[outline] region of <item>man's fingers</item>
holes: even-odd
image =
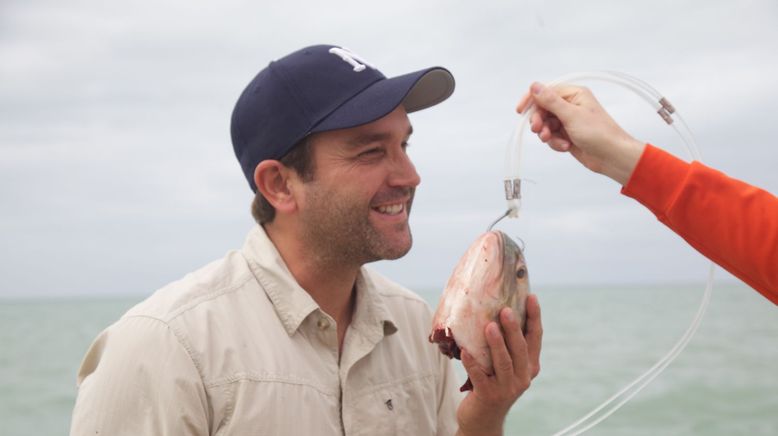
[[[475,390],[484,385],[488,380],[488,376],[471,355],[464,348],[461,351],[460,357],[466,372]]]
[[[509,308],[503,308],[499,315],[501,323],[505,332],[505,340],[513,365],[513,375],[521,377],[527,372],[527,344],[522,331],[520,323],[514,311]]]
[[[530,367],[531,377],[535,378],[540,370],[540,365],[539,358],[541,349],[543,332],[542,327],[540,307],[536,295],[531,294],[527,297],[526,308],[526,331],[525,333],[527,352],[531,368]]]
[[[548,112],[540,108],[534,111],[530,119],[530,128],[534,133],[538,133],[542,127],[546,123],[546,119],[549,115]]]
[[[543,142],[546,142],[552,139],[553,135],[548,125],[549,124],[544,124],[538,134],[539,139]]]
[[[508,325],[503,324],[506,336],[504,337],[496,323],[492,322],[486,327],[487,342],[489,346],[492,358],[495,374],[498,381],[504,382],[513,378],[516,371],[516,367],[526,366],[526,347],[524,346],[524,341],[517,323],[513,323],[513,327],[516,331],[507,331]],[[501,322],[504,321],[504,316],[500,315]],[[520,356],[523,349],[524,357]]]
[[[542,119],[540,115],[536,113],[534,113],[530,120],[530,130],[534,133],[539,133],[542,128],[544,124]]]
[[[531,87],[532,97],[536,105],[552,113],[563,122],[568,116],[573,107],[563,96],[567,96],[570,91],[568,87],[550,88],[538,82],[534,82]]]
[[[545,142],[554,150],[560,152],[566,152],[570,150],[570,144],[569,140],[561,137],[556,136]]]
[[[537,134],[539,139],[550,146],[554,151],[565,152],[570,150],[570,142],[565,132],[563,131],[553,131],[548,124],[538,124],[537,127],[532,126],[532,131]]]
[[[524,94],[517,105],[516,110],[517,113],[522,114],[526,108],[527,108],[531,101],[531,95],[529,92]]]
[[[558,118],[552,116],[548,118],[547,117],[546,123],[549,127],[549,128],[552,132],[556,132],[560,130],[562,127],[562,125]]]

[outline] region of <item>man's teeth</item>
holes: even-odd
[[[404,203],[398,203],[398,204],[378,206],[377,211],[383,214],[394,215],[398,214],[402,212],[404,208]]]

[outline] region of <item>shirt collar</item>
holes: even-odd
[[[285,329],[290,336],[294,334],[306,318],[320,307],[313,299],[296,281],[262,226],[256,225],[249,233],[241,250],[254,276],[266,293]],[[368,337],[372,338],[377,342],[381,337],[390,335],[396,332],[397,328],[368,270],[362,267],[356,278],[357,299],[356,308],[351,327]]]
[[[370,271],[363,267],[358,272],[356,281],[357,299],[355,313],[351,323],[351,327],[369,337],[375,337],[375,343],[382,337],[392,335],[398,330],[395,322],[372,278]]]

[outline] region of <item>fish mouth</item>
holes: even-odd
[[[448,329],[442,328],[436,328],[430,336],[429,340],[433,343],[437,343],[440,352],[450,358],[455,358],[461,361],[461,350],[452,335],[450,335],[450,331],[447,332]]]
[[[440,352],[449,358],[455,358],[461,361],[461,350],[453,336],[450,334],[450,330],[445,328],[435,328],[429,338],[430,343],[437,343]],[[464,384],[459,389],[460,392],[472,391],[473,387],[472,383],[469,377],[468,377]]]

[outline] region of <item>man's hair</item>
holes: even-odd
[[[307,136],[293,146],[292,150],[278,160],[283,165],[294,170],[301,178],[305,183],[313,179],[314,167],[311,154],[311,136]],[[275,216],[275,209],[264,197],[258,188],[251,206],[251,213],[257,223],[262,224],[272,222]]]

